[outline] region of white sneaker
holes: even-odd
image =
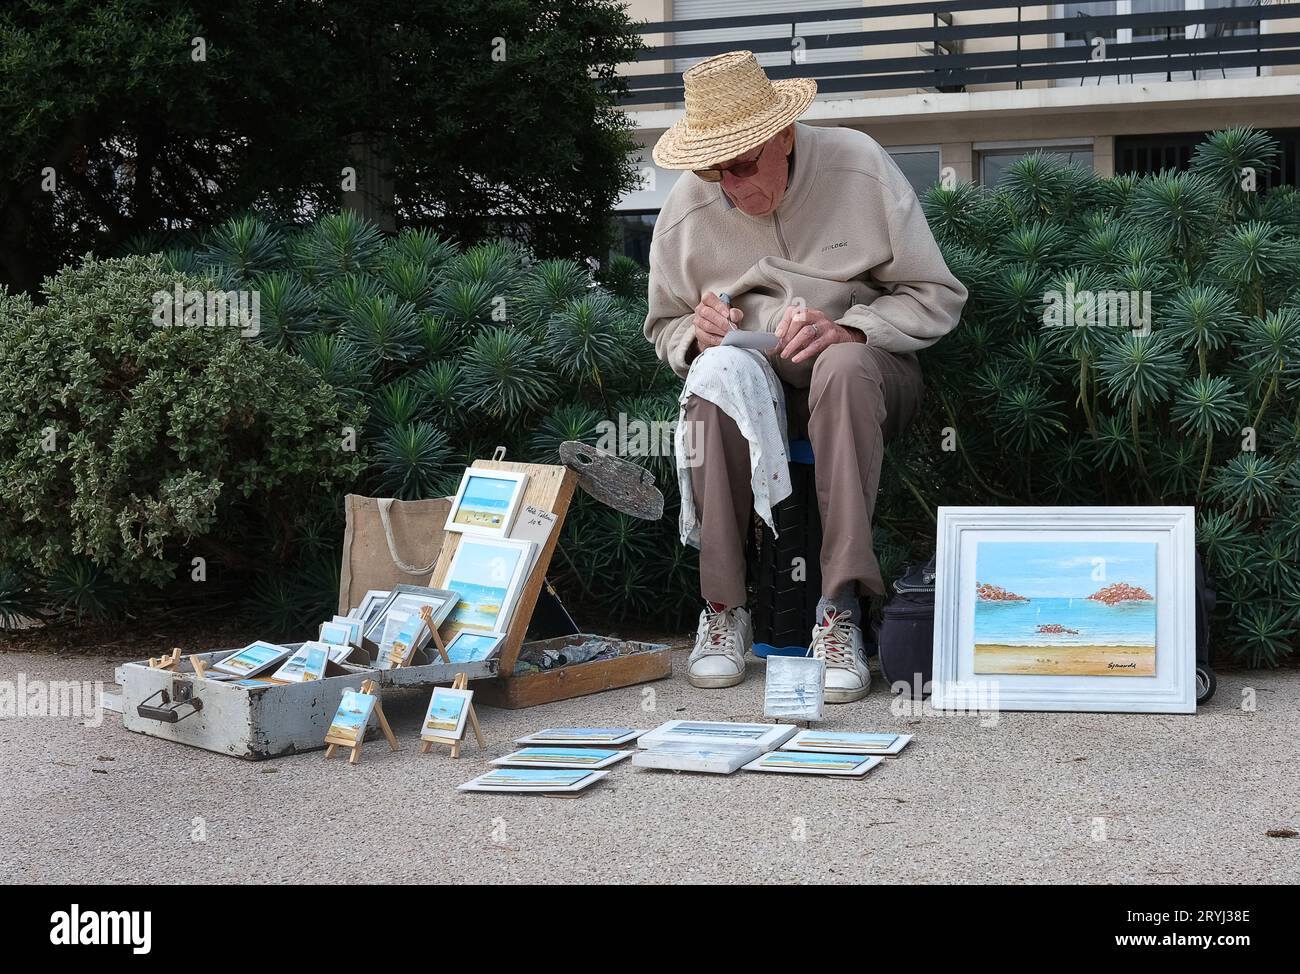
[[[745,653],[752,645],[752,626],[750,614],[743,606],[715,612],[707,605],[701,614],[694,648],[688,660],[687,679],[692,686],[699,688],[722,688],[734,686],[742,682],[745,675]]]
[[[851,622],[849,614],[832,611],[826,614],[821,624],[814,627],[810,649],[814,658],[824,660],[826,664],[825,689],[824,699],[828,703],[846,703],[862,699],[868,692],[870,684],[870,673],[864,653],[861,629]]]

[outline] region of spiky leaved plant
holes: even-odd
[[[644,422],[648,434],[654,423],[676,418],[678,380],[656,360],[641,331],[645,305],[645,271],[627,260],[613,261],[598,283],[587,269],[567,259],[538,261],[513,243],[487,243],[462,250],[425,230],[405,230],[389,239],[348,213],[299,229],[240,226],[238,239],[250,242],[241,255],[225,241],[229,233],[201,244],[208,269],[234,277],[251,272],[253,286],[264,286],[260,342],[293,351],[364,416],[355,445],[368,464],[367,477],[355,489],[408,499],[452,493],[465,464],[505,445],[511,459],[558,464],[558,445],[568,439],[596,444],[604,431]],[[669,458],[654,454],[629,458],[650,465],[667,497],[669,513],[660,525],[617,517],[579,492],[565,527],[565,542],[550,575],[582,610],[669,618],[695,601],[695,561],[676,541],[676,483]],[[284,632],[303,620],[294,600],[321,601],[305,577],[268,579],[256,589],[255,603],[269,624]],[[315,536],[342,538],[337,511],[313,513]],[[251,248],[251,241],[276,240],[276,259]],[[191,252],[177,251],[175,261],[199,263]],[[231,253],[232,267],[210,263]]]
[[[922,355],[930,401],[910,439],[891,446],[878,509],[881,527],[897,540],[930,536],[927,511],[943,503],[1196,504],[1199,548],[1220,590],[1217,651],[1252,665],[1274,665],[1294,652],[1300,627],[1300,335],[1300,199],[1291,187],[1255,192],[1277,157],[1277,143],[1264,132],[1237,129],[1216,133],[1196,150],[1191,171],[1101,178],[1039,155],[1019,161],[1000,188],[934,187],[923,204],[950,266],[971,292],[960,328]],[[1109,312],[1119,293],[1142,300],[1150,298],[1149,321],[1098,316],[1098,293]],[[950,448],[942,447],[946,430],[956,434]]]

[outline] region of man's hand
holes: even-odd
[[[729,331],[734,329],[743,317],[743,312],[737,308],[730,308],[711,291],[706,293],[695,308],[693,321],[697,345],[701,352],[711,347],[717,346]]]
[[[791,304],[787,309],[776,331],[778,345],[774,354],[797,363],[813,358],[831,345],[843,342],[865,342],[865,336],[859,331],[846,327],[827,317],[821,310]]]

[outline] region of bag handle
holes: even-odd
[[[427,575],[431,573],[437,561],[437,555],[425,566],[416,566],[408,564],[398,555],[390,518],[390,510],[394,498],[378,498],[378,509],[391,557],[395,565],[405,573],[411,575]]]

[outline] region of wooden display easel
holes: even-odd
[[[444,744],[450,746],[450,754],[453,759],[458,758],[463,737],[457,739],[432,736],[424,737],[422,733],[421,753],[429,753],[434,744]],[[473,704],[472,699],[468,704],[467,726],[472,727],[480,749],[484,749],[486,745]],[[457,673],[451,685],[451,689],[458,690],[468,690],[468,679],[465,673]]]
[[[521,505],[531,505],[555,515],[555,523],[545,544],[538,553],[513,609],[509,628],[499,653],[499,672],[506,681],[512,674],[551,561],[555,551],[578,480],[577,474],[566,466],[548,465],[481,459],[470,464],[473,469],[527,473],[529,477]],[[444,589],[447,574],[462,537],[459,532],[448,532],[428,585]]]
[[[331,758],[339,747],[349,748],[351,752],[348,763],[352,765],[358,765],[367,727],[359,728],[357,739],[354,741],[339,737],[332,737],[327,733],[325,740],[328,746],[325,752],[325,759]],[[381,729],[392,751],[398,751],[400,747],[382,709],[382,704],[377,695],[373,714],[377,717]],[[374,695],[375,685],[373,680],[365,680],[358,691],[363,694]]]

